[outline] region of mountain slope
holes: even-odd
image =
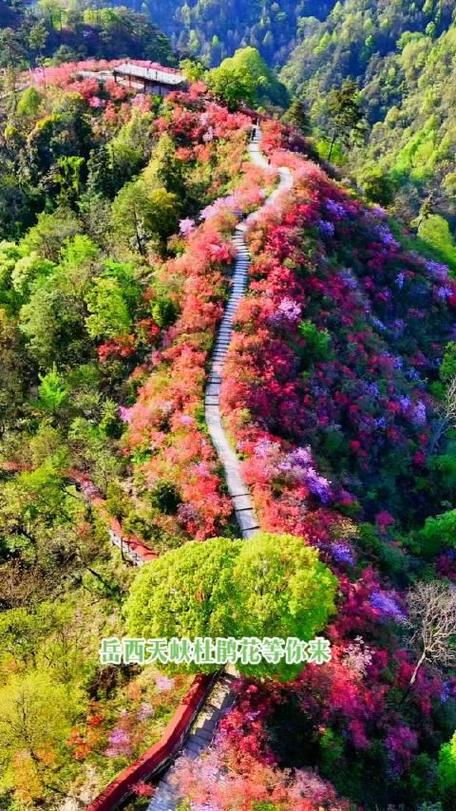
[[[227,56],[231,56],[237,48],[249,45],[257,48],[271,66],[283,64],[295,41],[299,17],[314,15],[322,18],[334,4],[334,0],[280,0],[253,0],[249,3],[242,0],[192,0],[188,3],[181,0],[159,0],[155,2],[146,3],[153,21],[172,38],[173,44],[178,48],[205,59],[209,65],[214,65]]]
[[[430,197],[425,214],[442,213],[454,226],[454,185],[456,134],[454,91],[456,72],[454,6],[452,2],[423,0],[413,3],[389,0],[373,3],[362,0],[349,0],[337,4],[324,21],[309,20],[301,23],[306,36],[295,49],[280,76],[308,105],[314,125],[323,132],[332,133],[332,122],[327,103],[328,93],[349,78],[357,81],[369,126],[366,142],[350,150],[344,158],[350,168],[363,181],[363,176],[383,172],[397,202],[396,210],[408,224],[417,217],[422,203]]]

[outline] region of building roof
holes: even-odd
[[[158,65],[153,65],[149,67],[141,66],[129,62],[125,62],[115,67],[113,73],[141,79],[176,87],[184,83],[185,79],[182,73],[176,70]]]

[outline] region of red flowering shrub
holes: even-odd
[[[247,164],[243,176],[231,194],[218,199],[199,214],[200,226],[191,217],[181,221],[180,229],[186,251],[165,263],[156,273],[160,291],[166,290],[177,319],[162,332],[159,349],[151,356],[151,370],[132,407],[123,411],[123,419],[128,425],[124,447],[138,460],[135,467],[138,494],[144,494],[164,482],[171,483],[177,493],[172,514],[153,517],[158,524],[174,535],[202,539],[215,535],[222,531],[231,515],[231,500],[224,494],[217,456],[200,424],[208,358],[228,291],[229,267],[234,257],[231,234],[237,217],[256,208],[263,198],[262,184],[269,181],[270,176]],[[245,128],[250,118],[230,114],[215,104],[209,104],[205,114],[180,107],[172,101],[168,125],[177,141],[185,144],[194,157],[198,139],[204,140],[204,133],[211,132],[214,138],[229,137],[232,132],[236,144],[245,148]],[[148,297],[154,314],[155,301],[153,290]],[[158,120],[157,127],[164,128],[165,120]],[[236,172],[236,164],[229,171]]]
[[[250,293],[238,313],[238,332],[230,350],[223,392],[223,409],[241,451],[248,457],[247,474],[254,487],[266,486],[255,480],[255,469],[262,469],[257,443],[279,444],[282,454],[310,444],[316,459],[316,469],[322,466],[330,486],[332,503],[345,502],[350,492],[362,501],[368,518],[382,512],[411,519],[409,500],[400,502],[404,489],[413,489],[424,468],[429,447],[434,403],[424,386],[424,377],[433,377],[449,333],[448,300],[456,286],[444,267],[402,250],[379,210],[367,210],[343,193],[322,171],[293,154],[291,162],[300,167],[295,173],[296,195],[283,214],[270,210],[257,221],[250,238],[253,257]],[[295,480],[297,506],[307,497],[302,476]],[[415,516],[420,520],[427,507],[420,498],[416,500]],[[282,489],[290,506],[290,477],[284,479]],[[382,492],[380,499],[374,484],[379,478]],[[316,484],[311,501],[318,495]],[[422,328],[425,311],[427,328]],[[284,163],[282,153],[276,159]]]

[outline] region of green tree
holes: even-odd
[[[189,636],[223,636],[231,623],[232,593],[233,589],[232,574],[235,562],[239,554],[242,542],[220,538],[209,540],[203,544],[191,542],[178,549],[167,552],[151,564],[143,567],[135,578],[126,606],[127,623],[129,632],[150,636],[182,637]]]
[[[456,541],[456,509],[455,509],[434,517],[427,518],[424,526],[418,534],[418,541],[420,552],[427,556],[433,556],[443,549],[455,547]]]
[[[61,31],[66,10],[63,0],[38,0],[38,7],[42,14],[48,21],[51,26]]]
[[[21,257],[16,263],[11,275],[12,287],[22,296],[29,296],[35,283],[48,277],[54,272],[56,265],[49,260],[41,257],[36,251],[32,252]]]
[[[116,278],[102,277],[95,280],[94,285],[87,295],[86,300],[88,309],[90,314],[86,320],[87,331],[92,338],[99,339],[114,338],[127,335],[130,331],[132,326],[132,321],[127,302],[123,294],[121,286]]]
[[[432,214],[421,221],[418,231],[419,237],[437,253],[452,269],[456,271],[456,244],[450,229],[449,224],[445,218],[437,214]]]
[[[30,253],[34,251],[44,258],[56,263],[59,261],[61,249],[66,241],[76,235],[81,229],[80,225],[74,215],[64,209],[59,209],[51,214],[43,212],[39,215],[36,225],[30,228],[23,240],[21,242],[21,248],[23,248],[25,253]]]
[[[167,327],[175,321],[179,311],[177,304],[162,290],[158,290],[154,296],[151,308],[151,314],[156,324],[162,329]]]
[[[233,589],[234,595],[233,616],[236,626],[236,636],[278,637],[282,638],[293,637],[307,640],[323,629],[330,614],[334,613],[337,580],[330,571],[319,559],[317,551],[299,538],[289,535],[259,534],[243,544],[233,570]],[[244,671],[259,675],[270,675],[276,669],[285,679],[297,669],[283,664],[278,668],[264,663],[260,666],[247,666]]]
[[[112,220],[115,232],[121,239],[144,256],[148,242],[163,244],[164,240],[173,233],[177,226],[178,201],[176,196],[162,187],[149,190],[144,179],[133,182],[127,183],[121,190],[114,201],[112,208]]]
[[[40,383],[38,390],[39,398],[37,404],[39,408],[54,415],[68,400],[68,390],[61,376],[57,371],[55,364],[49,373],[45,375],[39,375]]]
[[[189,82],[196,82],[202,80],[204,77],[205,69],[204,65],[200,62],[192,59],[186,58],[180,62],[180,68],[185,76]]]
[[[24,67],[26,60],[26,50],[25,43],[22,36],[22,32],[16,29],[8,27],[0,28],[0,67],[12,69]]]
[[[230,107],[234,108],[243,102],[253,105],[265,100],[284,106],[288,100],[286,89],[274,76],[256,49],[251,47],[247,47],[237,50],[233,56],[225,59],[218,68],[211,70],[207,75],[207,82],[215,96],[227,102]]]
[[[36,61],[41,57],[45,48],[48,37],[48,32],[46,27],[42,21],[38,21],[31,26],[28,38],[28,42],[31,49],[36,55]]]
[[[151,134],[152,115],[148,113],[144,114],[134,109],[128,122],[124,124],[112,140],[108,143],[107,148],[109,156],[110,171],[109,175],[117,191],[127,182],[140,171],[147,161],[150,154],[152,141]]]
[[[87,182],[87,193],[93,196],[97,195],[112,198],[117,190],[121,187],[122,183],[119,179],[114,177],[114,172],[110,149],[104,143],[102,145],[91,150],[87,164],[87,171],[88,175]],[[130,179],[130,175],[123,180],[125,181]]]
[[[59,158],[56,163],[53,173],[53,179],[58,185],[60,189],[59,194],[59,203],[65,206],[69,206],[74,205],[81,192],[82,179],[81,175],[84,164],[84,158],[72,155]]]
[[[303,135],[310,135],[312,129],[308,112],[305,103],[299,99],[294,99],[286,112],[282,117],[282,121],[295,127],[301,131]]]
[[[17,114],[20,116],[31,119],[37,115],[44,97],[35,87],[32,86],[27,88],[21,93],[17,106]]]
[[[0,307],[0,377],[1,381],[0,394],[0,437],[9,425],[13,425],[20,411],[24,396],[24,390],[27,380],[26,361],[21,343],[21,338],[15,319],[9,318],[4,308]]]
[[[332,132],[332,137],[327,160],[331,160],[335,143],[337,139],[346,147],[353,143],[362,141],[365,136],[367,125],[363,110],[363,104],[357,83],[352,80],[347,80],[338,88],[333,90],[329,95],[327,103],[327,111],[330,121],[330,125]]]
[[[452,341],[446,345],[443,359],[439,371],[440,378],[445,383],[449,383],[456,378],[456,342]]]
[[[359,181],[369,202],[377,203],[385,207],[393,203],[396,185],[388,173],[384,171],[379,167],[368,166],[360,175]]]
[[[456,801],[456,732],[449,742],[442,745],[439,753],[438,764],[438,775],[439,789],[445,802],[445,809],[449,810],[455,807]]]
[[[83,304],[78,297],[65,292],[56,281],[55,276],[50,276],[45,285],[38,288],[32,295],[28,303],[20,309],[19,326],[27,341],[30,353],[41,368],[48,369],[55,363],[58,367],[67,366],[82,359],[89,349],[85,323]]]
[[[328,330],[319,330],[315,324],[311,320],[305,319],[299,325],[299,332],[301,336],[305,341],[304,358],[308,364],[314,362],[327,360],[331,354],[331,338]]]
[[[0,721],[0,762],[2,766],[1,788],[16,790],[23,788],[25,770],[31,800],[43,798],[47,791],[58,782],[58,769],[61,765],[60,756],[62,744],[68,737],[71,728],[80,710],[80,695],[76,689],[54,682],[46,671],[35,670],[25,675],[13,676],[8,683],[0,689],[0,699],[2,710]]]
[[[128,633],[151,637],[179,637],[216,636],[241,638],[247,636],[284,638],[291,636],[306,640],[323,628],[330,614],[334,612],[337,580],[319,559],[317,551],[309,546],[300,538],[259,533],[247,542],[219,538],[202,543],[191,543],[165,554],[158,560],[144,567],[134,581],[126,606]],[[284,664],[270,665],[264,662],[260,665],[239,665],[241,671],[259,676],[277,675],[287,679],[301,669]],[[188,670],[200,670],[202,665],[189,665]]]
[[[147,185],[151,187],[163,187],[169,192],[174,193],[182,203],[186,196],[185,179],[182,161],[178,160],[176,156],[176,148],[173,140],[166,132],[160,138],[153,152],[152,158],[149,164],[144,171],[143,176]]]

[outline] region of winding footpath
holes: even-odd
[[[280,180],[277,187],[261,208],[249,216],[246,221],[237,225],[233,240],[236,250],[236,257],[232,281],[232,290],[218,334],[213,355],[205,396],[205,419],[212,441],[224,470],[228,490],[233,502],[235,515],[243,538],[247,538],[260,528],[249,491],[243,479],[239,460],[224,431],[220,409],[220,398],[225,358],[230,345],[233,328],[233,321],[238,307],[247,286],[250,257],[245,237],[247,230],[259,214],[267,207],[273,205],[282,193],[291,189],[293,180],[290,170],[282,167],[279,171]],[[248,149],[251,162],[262,168],[268,168],[268,162],[261,152],[260,147],[261,135],[258,127]]]
[[[120,773],[88,807],[88,811],[111,811],[122,806],[139,781],[155,782],[156,791],[146,811],[175,811],[180,799],[174,784],[175,762],[177,755],[195,759],[211,744],[220,721],[235,700],[236,692],[233,683],[236,679],[236,673],[226,668],[215,676],[199,675],[179,706],[160,740],[137,761]],[[288,168],[278,168],[279,182],[273,193],[267,198],[262,207],[238,224],[233,237],[236,253],[232,282],[232,289],[218,333],[211,362],[205,394],[205,417],[209,433],[223,469],[242,538],[247,539],[260,528],[249,490],[243,478],[240,462],[224,431],[220,407],[220,401],[224,364],[231,340],[235,314],[247,287],[250,258],[246,240],[246,232],[265,208],[274,205],[280,195],[293,187],[293,176]],[[147,548],[136,538],[125,535],[119,522],[108,517],[110,540],[136,565],[142,565],[157,556],[156,552]],[[88,500],[106,517],[105,504],[89,481],[79,474],[73,472],[72,476]],[[250,160],[260,168],[269,168],[269,163],[260,150],[261,132],[257,125],[248,149]]]
[[[205,395],[205,418],[210,435],[224,471],[228,490],[234,504],[234,511],[243,538],[247,539],[259,529],[258,520],[248,487],[243,479],[240,462],[224,431],[220,406],[220,398],[223,379],[223,368],[232,337],[234,316],[247,287],[250,257],[245,234],[257,217],[266,208],[274,204],[282,193],[290,190],[293,184],[293,176],[289,169],[283,167],[278,170],[280,179],[275,191],[268,197],[263,206],[236,227],[233,239],[237,251],[232,280],[232,289],[218,333],[211,364]],[[233,688],[234,674],[225,669],[216,680],[194,721],[184,744],[179,754],[194,760],[210,745],[220,720],[234,702],[236,694]],[[173,781],[174,766],[171,765],[158,783],[156,791],[147,811],[175,811],[179,801]],[[248,148],[250,160],[261,168],[268,168],[268,162],[260,150],[261,133],[258,126]]]

